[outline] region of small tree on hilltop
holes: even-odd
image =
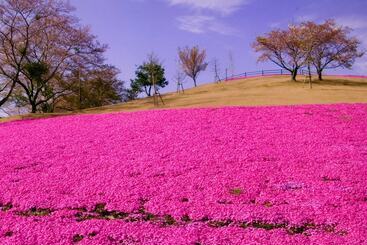
[[[310,59],[318,74],[319,80],[322,80],[322,74],[325,69],[332,69],[340,67],[347,68],[351,68],[357,58],[362,56],[364,54],[357,49],[360,44],[360,41],[354,37],[349,37],[351,30],[350,28],[338,26],[333,20],[328,20],[321,24],[317,24],[313,22],[305,22],[300,25],[302,30],[307,32],[311,35],[307,42],[314,43],[310,55]]]
[[[218,83],[221,82],[220,73],[220,67],[219,62],[217,58],[214,58],[212,62],[212,68],[214,75],[214,81]]]
[[[302,49],[302,37],[300,29],[295,26],[289,26],[288,30],[275,30],[263,36],[258,36],[253,46],[256,52],[262,53],[258,60],[262,62],[269,61],[273,62],[280,67],[289,71],[292,75],[292,80],[295,81],[298,73],[301,68],[304,64],[305,55]]]
[[[137,77],[131,81],[131,88],[135,91],[145,92],[148,97],[152,96],[155,91],[151,91],[159,87],[163,88],[169,84],[165,77],[165,70],[157,57],[153,54],[148,56],[148,60],[138,67],[135,73]]]
[[[179,57],[182,68],[186,75],[192,78],[194,82],[195,87],[197,87],[197,78],[199,74],[201,71],[205,71],[208,65],[209,64],[205,62],[206,56],[206,51],[204,50],[200,50],[198,46],[196,46],[191,48],[187,47],[183,49],[179,48],[178,53],[179,53]]]

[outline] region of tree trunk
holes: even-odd
[[[193,78],[195,88],[196,86],[197,88],[197,85],[196,78]]]
[[[148,88],[147,86],[144,86],[144,90],[147,96],[150,97],[151,97],[151,87]]]
[[[318,78],[321,82],[323,80],[322,73],[322,71],[317,71],[318,73]]]
[[[31,113],[33,114],[37,112],[37,106],[35,102],[31,102]]]
[[[310,89],[312,89],[312,80],[311,67],[309,63],[308,65],[308,70],[309,84]]]
[[[298,69],[294,69],[292,72],[292,81],[296,81],[296,78],[298,73]]]

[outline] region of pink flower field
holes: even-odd
[[[112,114],[71,116],[37,120],[29,120],[0,124],[0,244],[194,244],[198,245],[227,244],[367,244],[367,104],[342,104],[337,105],[270,107],[232,107],[228,108],[167,110]]]

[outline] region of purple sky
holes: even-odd
[[[89,25],[100,41],[109,45],[109,49],[107,54],[108,62],[118,67],[121,71],[121,78],[126,81],[134,77],[135,68],[145,60],[148,53],[155,52],[163,62],[166,69],[167,80],[172,81],[176,69],[177,48],[187,45],[198,45],[207,50],[208,61],[218,58],[223,74],[226,67],[230,66],[230,53],[232,53],[234,63],[235,73],[241,73],[247,71],[276,68],[274,64],[257,63],[257,56],[250,47],[256,36],[277,28],[285,27],[290,23],[295,23],[306,20],[322,21],[329,18],[334,18],[339,24],[349,26],[354,29],[353,35],[358,36],[363,43],[364,48],[367,48],[367,0],[276,0],[134,0],[70,0],[71,4],[76,7],[76,14],[85,25]],[[348,74],[367,74],[367,57],[358,60],[352,71],[347,70],[337,71],[337,73]],[[210,66],[199,78],[199,83],[212,82],[214,77]],[[165,91],[175,89],[175,84],[173,81]],[[186,87],[191,86],[191,82],[188,78]]]

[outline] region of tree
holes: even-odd
[[[221,83],[220,72],[220,67],[219,62],[217,58],[214,58],[212,62],[212,70],[214,74],[214,78],[215,82],[219,83],[220,81]]]
[[[302,31],[297,26],[291,25],[293,26],[289,26],[287,30],[275,30],[263,36],[258,36],[253,46],[256,52],[262,53],[258,60],[262,62],[266,61],[270,61],[274,63],[280,67],[289,71],[292,75],[292,80],[295,81],[297,76],[298,72],[304,64],[305,58],[305,54],[302,48],[303,41],[302,36]]]
[[[61,0],[3,0],[0,5],[0,74],[2,83],[8,83],[7,88],[10,93],[13,84],[26,97],[32,113],[39,111],[51,101],[55,100],[67,92],[65,84],[68,80],[64,79],[79,67],[89,69],[97,64],[101,64],[106,46],[100,45],[90,33],[88,28],[80,26],[78,21],[71,13],[73,9],[65,2]]]
[[[361,42],[356,38],[350,36],[351,28],[338,26],[333,20],[328,20],[321,24],[318,24],[310,21],[302,23],[299,27],[309,35],[308,42],[313,44],[310,54],[310,60],[318,74],[319,80],[322,80],[322,74],[325,69],[332,69],[340,67],[347,68],[351,68],[357,58],[364,54],[357,49]]]
[[[199,74],[201,71],[205,71],[208,65],[209,64],[205,62],[206,56],[206,51],[204,50],[200,50],[198,46],[196,46],[191,48],[187,47],[183,49],[179,48],[178,53],[179,53],[179,57],[182,68],[186,75],[192,78],[194,82],[195,87],[197,87],[197,78]]]
[[[126,101],[134,100],[138,98],[139,94],[142,92],[142,88],[141,88],[140,84],[136,83],[134,79],[133,81],[131,78],[130,83],[130,88],[125,89],[124,93],[126,98]]]
[[[12,81],[4,81],[0,83],[0,107],[6,103],[9,99],[13,92],[14,88],[16,84],[16,82]]]
[[[165,70],[158,58],[154,54],[150,54],[147,60],[143,64],[138,67],[135,73],[137,77],[131,81],[131,88],[136,92],[144,92],[148,97],[152,96],[156,91],[155,90],[159,88],[163,88],[169,84],[165,77]]]
[[[102,106],[119,103],[125,100],[124,95],[124,83],[116,77],[119,73],[118,69],[110,65],[104,65],[96,69],[94,69],[82,74],[76,71],[71,79],[71,86],[67,84],[68,88],[71,92],[70,94],[63,97],[56,105],[57,108],[67,110],[83,109]]]
[[[177,84],[177,93],[182,93],[180,92],[184,93],[184,89],[183,85],[186,75],[186,74],[179,69],[175,72],[174,78]]]
[[[234,77],[235,73],[235,65],[233,53],[231,50],[228,52],[229,64],[229,71],[231,75],[232,79]]]

